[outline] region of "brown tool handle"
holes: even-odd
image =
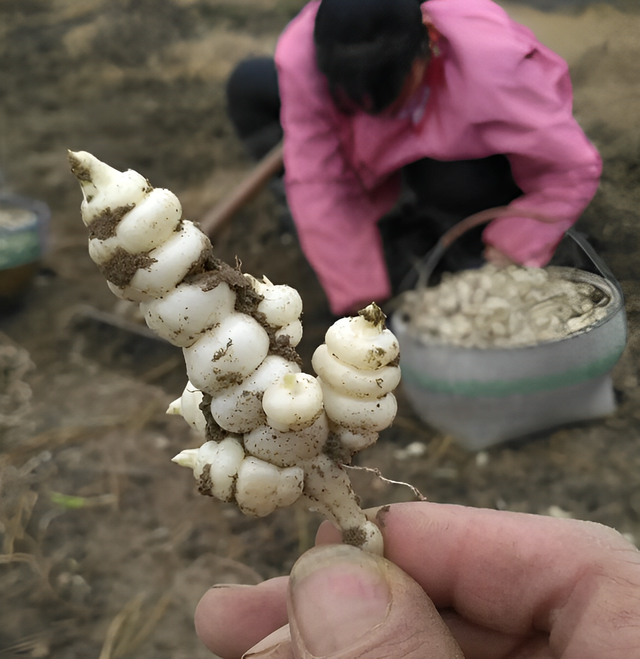
[[[213,239],[218,235],[221,230],[243,206],[256,196],[263,188],[270,179],[280,171],[283,165],[283,145],[281,141],[277,146],[272,149],[256,166],[251,172],[227,197],[206,213],[200,220],[200,225],[203,232]]]

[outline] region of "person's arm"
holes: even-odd
[[[548,262],[565,232],[580,216],[596,192],[602,167],[599,155],[573,117],[572,110],[573,96],[567,63],[563,59],[539,42],[529,29],[513,21],[504,9],[490,0],[430,0],[423,5],[424,16],[434,24],[440,35],[445,69],[446,85],[443,90],[447,110],[442,120],[458,127],[468,149],[468,158],[500,153],[508,156],[516,182],[525,195],[510,204],[514,212],[491,223],[483,233],[490,252],[524,265],[543,266]],[[519,208],[549,216],[551,224],[517,215]]]
[[[578,219],[595,194],[598,186],[602,167],[600,156],[572,115],[572,91],[566,64],[555,54],[538,45],[523,57],[512,70],[503,74],[510,79],[500,88],[498,120],[485,123],[480,129],[482,137],[496,152],[507,153],[515,180],[524,195],[510,204],[514,216],[497,219],[488,226],[483,235],[486,243],[520,265],[541,267],[547,264],[564,234]],[[532,211],[548,217],[549,223],[517,215],[520,208]]]
[[[312,34],[314,11],[308,6],[281,37],[276,53],[282,109],[281,120],[284,131],[284,155],[287,198],[305,255],[316,272],[329,300],[332,311],[337,315],[351,312],[372,301],[382,301],[390,295],[390,287],[380,238],[376,223],[392,205],[398,193],[397,181],[391,181],[373,194],[367,191],[344,156],[341,141],[345,120],[341,120],[328,92],[326,82],[316,68]]]

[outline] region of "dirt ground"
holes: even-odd
[[[98,311],[114,313],[126,321],[127,310],[113,298],[87,254],[85,230],[79,216],[80,191],[66,164],[66,149],[88,150],[118,169],[136,168],[157,187],[168,187],[181,197],[187,218],[197,219],[243,178],[251,167],[225,115],[224,82],[234,64],[249,54],[272,54],[279,31],[304,3],[293,0],[0,0],[0,165],[6,190],[45,201],[52,211],[51,236],[46,257],[21,310],[0,316],[0,657],[191,659],[210,656],[193,632],[193,610],[203,591],[216,582],[253,582],[287,572],[298,555],[311,544],[319,519],[299,509],[284,510],[261,520],[246,519],[231,506],[200,497],[190,474],[169,461],[179,450],[198,444],[181,418],[164,415],[169,402],[180,394],[186,380],[180,351],[121,330],[107,330],[93,319]],[[639,263],[640,15],[627,7],[575,2],[561,12],[549,13],[509,3],[506,8],[570,61],[574,83],[576,116],[606,160],[601,188],[579,224],[624,287],[629,327],[628,348],[613,372],[618,408],[609,418],[552,430],[529,441],[497,446],[475,455],[419,421],[400,392],[398,420],[358,462],[379,469],[389,478],[411,482],[433,501],[574,517],[608,524],[640,543],[640,267]],[[300,350],[306,365],[331,321],[321,289],[293,237],[280,231],[276,204],[266,190],[240,213],[216,243],[219,257],[232,262],[237,254],[245,271],[297,286],[305,302],[305,336]],[[355,474],[356,488],[367,506],[412,499],[410,490],[382,483],[368,474]]]

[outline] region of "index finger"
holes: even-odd
[[[614,657],[615,647],[632,642],[636,644],[620,649],[620,656],[629,657],[631,648],[640,648],[640,552],[613,530],[594,523],[448,505],[418,502],[393,505],[378,517],[385,541],[385,556],[412,576],[440,609],[452,608],[464,619],[476,625],[511,635],[526,635],[538,630],[550,634],[550,647],[563,657]],[[335,532],[325,526],[319,531],[318,542],[335,541]],[[619,634],[620,625],[625,627],[625,633]]]

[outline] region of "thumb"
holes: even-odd
[[[294,566],[291,575],[288,607],[293,653],[296,657],[318,657],[372,659],[380,658],[463,659],[463,654],[431,601],[419,585],[398,567],[383,558],[347,545],[328,545],[315,548],[305,553]]]

